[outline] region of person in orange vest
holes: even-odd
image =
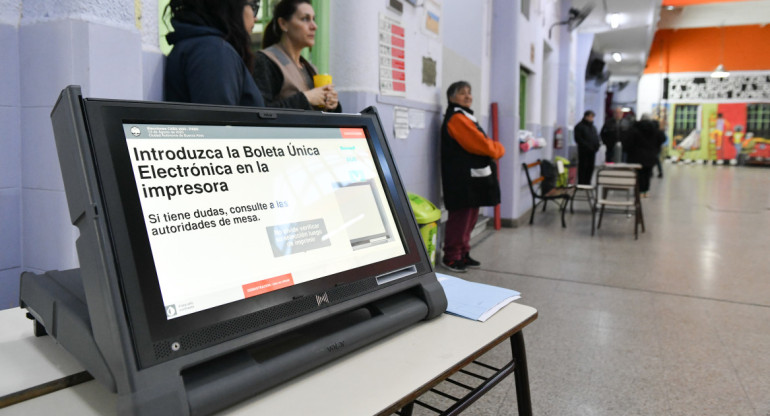
[[[447,91],[448,104],[441,130],[441,162],[442,186],[445,206],[449,213],[445,231],[444,246],[442,263],[447,268],[456,272],[465,272],[467,267],[478,267],[481,263],[470,257],[470,234],[477,221],[480,206],[493,206],[500,203],[500,189],[497,177],[497,167],[495,161],[504,155],[505,149],[501,144],[490,139],[479,124],[470,107],[473,101],[470,83],[463,81],[459,81],[450,85]]]

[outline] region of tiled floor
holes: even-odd
[[[473,255],[483,263],[482,268],[460,276],[467,279],[508,287],[523,292],[520,302],[538,308],[540,317],[525,330],[534,415],[741,415],[770,416],[770,173],[770,169],[741,167],[664,165],[666,177],[652,179],[650,198],[642,200],[648,230],[636,242],[633,237],[633,219],[621,214],[606,216],[602,227],[592,239],[590,232],[590,214],[585,203],[576,203],[576,213],[568,216],[568,229],[561,229],[555,208],[536,214],[535,225],[497,231],[474,247]],[[515,388],[510,377],[469,409],[467,415],[517,415]],[[503,363],[509,355],[507,344],[492,351],[488,361]],[[415,414],[430,414],[417,409]]]

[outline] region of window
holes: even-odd
[[[749,133],[749,132],[753,133],[754,137],[770,138],[770,104],[764,103],[762,104],[748,104],[747,109],[747,125],[746,132]]]
[[[677,105],[675,109],[674,126],[673,133],[674,137],[678,136],[682,138],[686,137],[692,130],[696,128],[698,113],[698,105]]]

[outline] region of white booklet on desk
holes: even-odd
[[[483,322],[507,304],[521,297],[519,292],[513,290],[465,280],[436,272],[437,279],[444,289],[448,302],[447,313]]]

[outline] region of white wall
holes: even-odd
[[[528,185],[520,167],[521,163],[529,163],[539,159],[552,159],[555,154],[553,147],[553,134],[558,125],[559,106],[565,106],[570,99],[563,93],[559,91],[560,83],[560,45],[565,43],[561,34],[566,31],[564,26],[556,26],[550,30],[555,23],[565,20],[561,17],[563,2],[552,0],[531,1],[528,18],[517,12],[516,42],[517,46],[515,65],[523,67],[529,72],[527,82],[525,120],[526,129],[532,131],[536,136],[546,138],[547,146],[540,149],[532,149],[523,153],[519,151],[517,142],[509,150],[516,153],[516,167],[514,173],[512,197],[514,201],[509,219],[517,219],[526,214],[531,207]],[[509,133],[519,134],[518,129]],[[518,106],[518,91],[515,97]],[[551,51],[546,54],[546,47]]]
[[[465,80],[471,83],[474,97],[472,108],[479,119],[483,119],[489,115],[489,79],[488,72],[491,40],[490,35],[490,21],[491,0],[480,1],[474,0],[456,0],[443,2],[443,20],[444,26],[442,34],[443,49],[442,80],[440,91],[440,103],[442,108],[446,108],[447,102],[445,92],[448,86],[453,82],[460,80]],[[478,30],[461,30],[471,24]]]
[[[425,8],[404,3],[403,15],[386,8],[386,2],[351,0],[336,0],[330,3],[330,72],[340,93],[340,100],[345,111],[356,112],[367,106],[377,106],[402,179],[407,190],[421,195],[440,205],[439,143],[440,127],[446,103],[445,91],[449,83],[464,78],[472,84],[474,96],[474,109],[485,127],[489,104],[488,93],[489,37],[490,1],[458,0],[441,2],[440,36],[431,35],[424,30]],[[379,94],[378,26],[380,13],[395,19],[405,28],[407,94],[404,98]],[[425,128],[412,128],[406,141],[393,138],[393,113],[395,105],[424,112]],[[436,86],[422,83],[422,57],[429,57],[437,62]]]
[[[518,25],[511,22],[519,22],[520,6],[520,0],[493,2],[492,35],[492,47],[490,101],[498,103],[499,111],[499,120],[500,142],[506,147],[506,153],[499,163],[501,194],[501,217],[505,219],[515,219],[517,210],[516,205],[519,199],[517,193],[520,188],[521,174],[517,139],[519,122],[518,106],[519,88],[519,62],[517,32]]]
[[[663,82],[664,74],[659,73],[657,74],[644,74],[640,79],[637,90],[637,98],[636,113],[639,115],[652,112],[653,105],[658,103],[662,100]]]
[[[64,2],[52,0],[0,1],[0,50],[3,55],[0,60],[0,120],[5,132],[2,137],[3,154],[0,166],[0,229],[3,253],[0,257],[0,308],[15,306],[18,300],[18,277],[22,270],[39,272],[77,267],[78,262],[74,244],[78,232],[69,221],[65,195],[50,120],[50,113],[61,89],[72,84],[82,85],[84,95],[92,97],[128,99],[160,98],[162,88],[162,58],[157,51],[157,29],[152,27],[157,21],[157,2],[146,0],[141,3],[146,28],[140,33],[135,16],[135,3],[129,0],[80,0]]]
[[[544,131],[552,132],[556,117],[556,106],[545,106],[544,101],[553,100],[554,96],[548,97],[544,92],[556,93],[558,82],[556,75],[547,76],[549,71],[555,71],[558,60],[559,32],[562,26],[558,26],[551,31],[553,39],[549,39],[549,30],[552,25],[560,20],[559,15],[560,1],[550,0],[531,1],[529,19],[519,13],[517,34],[518,50],[518,59],[521,65],[529,71],[527,98],[527,108],[525,113],[527,129],[534,131],[539,136],[551,136]],[[545,44],[550,46],[551,50],[549,62],[545,62]]]
[[[0,0],[0,124],[1,128],[0,133],[0,171],[0,310],[18,304],[18,279],[22,264],[21,259],[21,126],[20,90],[19,85],[20,70],[19,65],[19,51],[18,24],[21,17],[21,0]]]
[[[613,95],[613,103],[622,104],[630,104],[635,108],[638,97],[639,81],[637,80],[629,80],[625,87],[619,91],[615,91]]]
[[[598,113],[597,109],[585,107],[586,82],[585,78],[587,66],[594,40],[594,34],[590,33],[581,33],[577,35],[577,49],[575,73],[576,93],[575,123],[579,122],[584,112],[590,109]]]

